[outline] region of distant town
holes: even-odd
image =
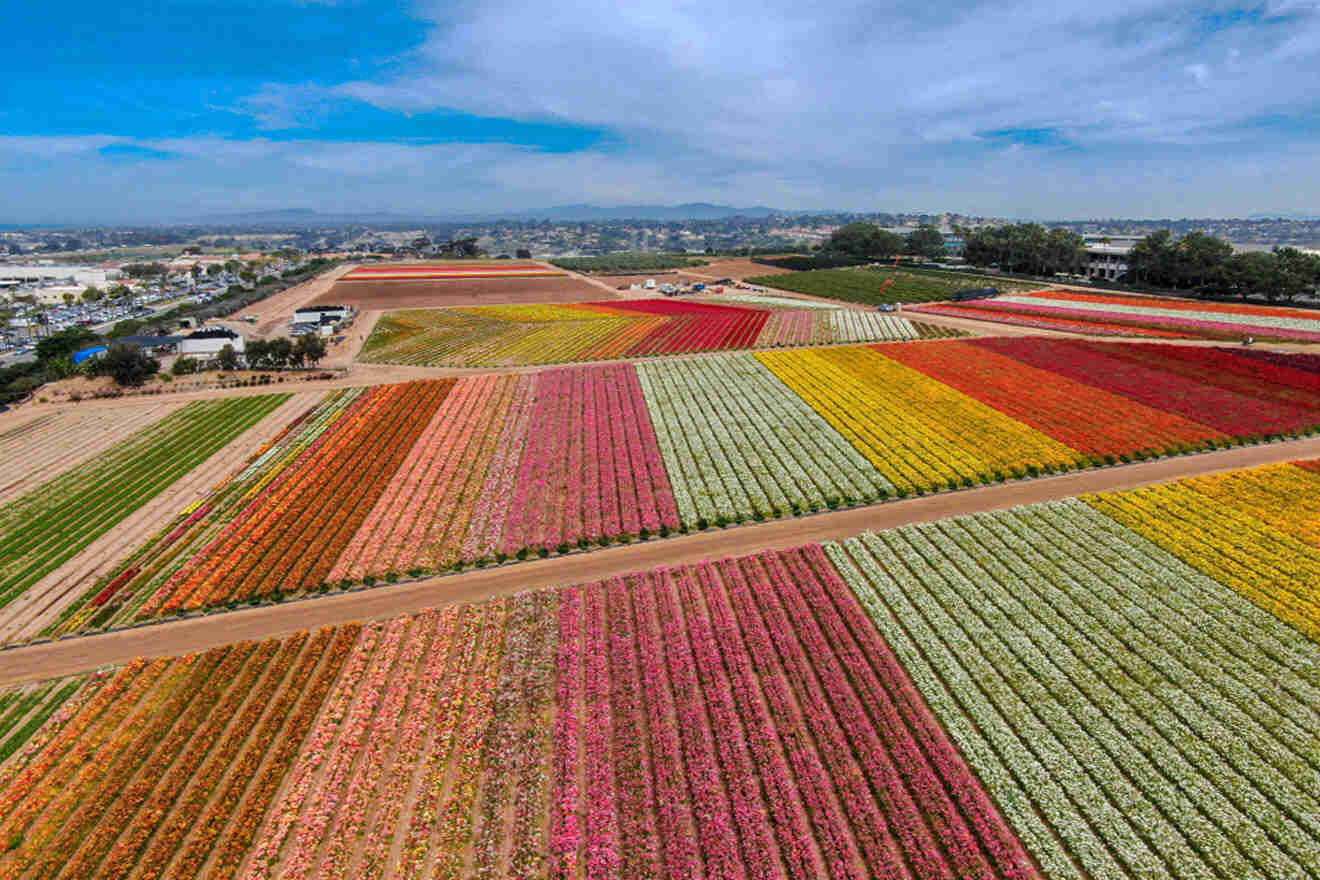
[[[273,286],[337,259],[471,257],[553,259],[635,253],[750,255],[818,252],[838,229],[861,222],[903,237],[919,229],[938,230],[945,243],[936,261],[951,268],[962,264],[966,237],[1018,228],[1012,220],[949,213],[756,214],[686,219],[515,219],[454,222],[385,218],[367,225],[300,211],[241,218],[218,224],[67,228],[0,228],[0,364],[30,358],[38,338],[78,325],[97,333],[124,336],[149,328],[172,331],[202,326],[208,317],[231,314],[245,303],[272,295]],[[1068,267],[1068,277],[1098,283],[1121,282],[1128,276],[1128,255],[1144,236],[1165,229],[1175,238],[1199,233],[1227,243],[1235,253],[1269,252],[1288,247],[1309,255],[1320,255],[1320,220],[1278,219],[1220,219],[1061,221],[1040,226],[1073,234],[1084,242],[1084,263]],[[224,298],[224,307],[208,315],[205,306]],[[719,206],[700,206],[708,214]]]

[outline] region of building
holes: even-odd
[[[173,353],[185,337],[174,335],[155,336],[151,335],[136,335],[134,336],[124,336],[117,340],[122,343],[138,345],[146,352],[153,355],[164,355]],[[236,346],[236,351],[241,350]]]
[[[104,287],[111,281],[117,280],[123,275],[118,268],[103,266],[96,267],[52,264],[22,265],[0,264],[0,286],[6,287],[57,282],[61,282],[78,287],[80,291],[88,286]]]
[[[1128,257],[1132,249],[1130,245],[1087,243],[1085,247],[1086,255],[1086,273],[1088,277],[1111,281],[1118,280],[1128,272]]]
[[[352,308],[344,305],[313,305],[300,308],[295,311],[293,323],[304,324],[322,324],[327,317],[334,322],[346,321],[352,314]]]
[[[177,345],[180,355],[204,358],[212,358],[217,356],[225,345],[231,345],[236,354],[242,354],[245,350],[244,340],[240,333],[223,327],[209,327],[197,330],[181,338]]]

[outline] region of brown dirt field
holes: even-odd
[[[364,311],[415,308],[509,304],[578,302],[602,299],[605,289],[581,278],[567,277],[432,280],[414,281],[340,281],[314,302],[326,304],[347,304]]]
[[[239,330],[245,337],[267,338],[286,334],[288,325],[297,309],[330,290],[338,279],[356,267],[356,264],[345,264],[334,268],[310,280],[294,286],[281,293],[258,302],[222,321],[213,322]],[[253,325],[241,319],[247,315],[255,315],[258,319]]]
[[[952,492],[793,519],[785,519],[526,562],[292,602],[173,621],[106,634],[62,640],[0,652],[0,686],[78,673],[142,656],[164,656],[196,651],[242,639],[261,639],[324,625],[379,619],[458,602],[470,602],[544,586],[585,582],[664,565],[676,565],[842,538],[865,531],[1064,498],[1084,493],[1129,488],[1252,466],[1320,457],[1320,438],[1312,438],[1177,457]]]
[[[319,399],[319,393],[305,392],[294,395],[284,404],[95,540],[71,559],[41,580],[0,611],[0,644],[34,637],[100,576],[107,573],[129,553],[165,526],[181,509],[205,496],[215,485],[243,464],[253,451],[276,436],[285,426]]]
[[[133,432],[163,418],[183,404],[177,400],[155,400],[149,403],[110,409],[86,410],[71,408],[59,411],[35,425],[31,420],[10,431],[5,420],[0,422],[0,458],[0,503],[10,500],[53,478],[120,441]]]
[[[688,270],[681,270],[681,275],[703,281],[730,278],[741,280],[752,276],[785,274],[792,270],[755,263],[745,257],[718,261]]]

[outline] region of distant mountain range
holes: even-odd
[[[1247,219],[1252,220],[1285,220],[1308,221],[1315,221],[1320,220],[1320,215],[1315,215],[1284,213],[1265,213],[1255,213],[1248,215]]]
[[[526,220],[543,219],[560,221],[647,220],[660,221],[713,220],[736,216],[758,218],[791,213],[763,206],[741,208],[707,203],[688,203],[677,205],[643,205],[601,206],[589,204],[560,205],[542,209],[494,213],[439,215],[430,216],[389,213],[324,213],[309,209],[286,209],[217,214],[188,218],[179,222],[226,226],[337,226],[349,224],[380,225],[384,224],[489,222],[497,220]]]
[[[632,205],[605,207],[588,204],[555,206],[543,211],[528,211],[519,216],[561,220],[713,220],[737,216],[759,218],[793,213],[763,206],[755,206],[742,208],[708,203],[688,203],[673,206],[659,205]]]

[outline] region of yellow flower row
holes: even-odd
[[[757,353],[759,359],[839,431],[898,488],[930,488],[963,481],[999,478],[1032,467],[1047,469],[1076,466],[1078,453],[1046,435],[918,371],[889,358],[866,346],[823,350]]]
[[[1303,469],[1292,464],[1284,463],[1191,479],[1186,482],[1200,493],[1220,504],[1230,505],[1249,512],[1274,528],[1320,548],[1320,473]]]
[[[552,304],[536,304],[520,305],[503,305],[463,307],[454,310],[478,317],[492,318],[507,322],[519,323],[565,322],[604,319],[627,313],[602,307]]]
[[[1320,640],[1320,550],[1249,511],[1248,505],[1239,505],[1230,498],[1200,492],[1188,481],[1166,485],[1083,497],[1086,503],[1162,547],[1173,555],[1236,591],[1312,638]],[[1271,504],[1273,520],[1286,516],[1283,504]]]

